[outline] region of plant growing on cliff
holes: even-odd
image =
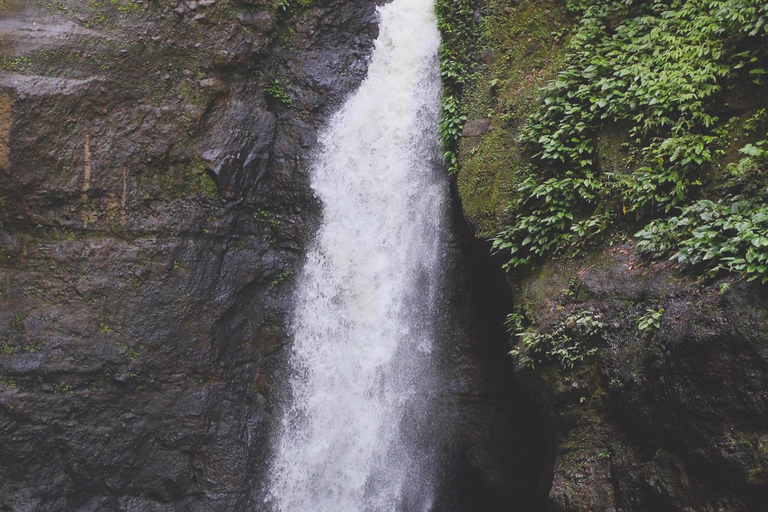
[[[764,196],[753,199],[737,196],[718,201],[702,200],[683,208],[680,214],[670,218],[653,221],[637,233],[638,249],[656,256],[662,256],[673,251],[670,259],[702,268],[708,276],[713,276],[724,270],[743,274],[748,281],[759,280],[764,284],[768,283],[768,203]]]
[[[288,268],[284,268],[281,272],[272,282],[272,287],[278,286],[278,285],[292,277],[292,271]]]
[[[655,332],[660,328],[662,319],[664,312],[664,308],[660,308],[657,310],[649,308],[647,309],[645,314],[641,315],[637,320],[637,324],[638,330],[642,333],[647,334]]]
[[[273,229],[277,229],[280,225],[282,220],[282,216],[278,214],[274,214],[264,209],[260,209],[252,214],[253,218],[260,220],[266,223]]]
[[[690,202],[712,162],[722,121],[717,117],[717,99],[726,81],[736,76],[762,80],[768,49],[765,39],[753,39],[765,35],[766,6],[754,0],[673,0],[648,4],[629,0],[585,0],[571,3],[569,8],[582,14],[580,24],[570,41],[567,67],[545,89],[542,105],[527,121],[521,139],[531,150],[541,170],[519,187],[522,199],[510,208],[509,225],[494,238],[493,249],[509,251],[508,269],[525,266],[540,258],[563,255],[606,229],[632,211],[638,219],[673,215]],[[631,171],[628,175],[601,174],[597,164],[597,133],[607,121],[628,127]]]
[[[521,367],[533,369],[539,364],[554,362],[564,370],[573,368],[576,364],[597,353],[595,346],[588,349],[587,345],[598,337],[603,328],[603,324],[600,320],[600,316],[592,312],[584,310],[580,310],[571,314],[563,321],[557,323],[548,330],[543,331],[532,325],[527,328],[524,327],[525,319],[521,314],[515,314],[509,315],[506,322],[507,327],[513,335],[519,338],[519,342],[514,345],[509,353],[515,359]]]
[[[276,9],[280,12],[289,12],[297,8],[306,8],[310,6],[314,3],[314,0],[279,0],[277,4]]]
[[[279,102],[285,106],[292,106],[292,100],[288,94],[284,89],[280,81],[275,79],[266,86],[264,91],[266,95],[270,98]]]
[[[567,172],[564,179],[551,178],[540,184],[533,178],[528,178],[517,190],[522,193],[519,207],[521,211],[510,225],[499,233],[492,241],[492,252],[508,251],[510,258],[503,266],[507,270],[531,263],[533,259],[551,255],[557,255],[570,246],[574,238],[574,232],[578,233],[581,225],[577,225],[575,230],[570,229],[574,218],[575,204],[580,201],[593,201],[602,186],[590,176],[580,179]]]
[[[472,0],[436,0],[435,9],[438,20],[438,27],[442,35],[442,41],[439,52],[441,75],[443,86],[442,113],[440,129],[440,138],[449,172],[454,174],[458,169],[457,146],[466,117],[460,114],[459,99],[471,66],[470,55],[470,46],[476,34],[476,28],[473,18],[474,8]]]

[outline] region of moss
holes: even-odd
[[[562,35],[568,28],[570,23],[560,2],[524,0],[518,4],[507,0],[492,0],[486,5],[487,12],[481,23],[481,33],[485,44],[477,50],[484,63],[471,77],[462,97],[462,112],[469,120],[487,117],[491,119],[491,131],[479,140],[465,138],[460,142],[458,186],[466,216],[474,225],[480,238],[495,235],[503,221],[507,205],[516,201],[519,184],[534,171],[517,142],[519,130],[525,120],[538,106],[540,88],[559,71],[563,64],[564,53]]]
[[[142,9],[142,6],[133,0],[90,0],[92,1],[83,3],[82,9],[90,13],[90,19],[84,24],[91,27],[114,24],[122,16],[136,13]]]
[[[19,72],[24,72],[29,70],[32,63],[31,59],[27,56],[22,56],[14,57],[3,55],[5,56],[0,56],[0,70]]]
[[[218,199],[218,188],[213,177],[207,172],[204,162],[196,158],[191,160],[176,163],[162,171],[151,171],[138,177],[139,185],[158,187],[166,197],[172,200],[195,195],[211,199]]]
[[[188,80],[184,80],[179,87],[179,94],[188,102],[198,107],[205,108],[210,101],[212,95],[204,93],[201,89],[195,82]]]
[[[0,340],[0,355],[8,356],[23,353],[34,353],[40,351],[40,343],[28,339],[25,323],[21,316],[17,314],[8,321],[8,327],[4,339]]]

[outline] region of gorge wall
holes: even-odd
[[[286,390],[285,356],[295,275],[318,224],[319,206],[309,187],[308,166],[320,127],[364,77],[377,26],[374,0],[92,0],[0,0],[0,510],[265,511],[263,486],[277,409]],[[504,273],[505,253],[490,257],[488,240],[509,225],[519,199],[518,189],[537,163],[519,136],[526,119],[542,105],[540,88],[566,67],[566,49],[580,18],[559,1],[457,0],[462,29],[473,35],[459,56],[468,69],[456,110],[463,119],[456,140],[452,200],[442,273],[449,284],[438,306],[440,362],[448,371],[441,401],[449,418],[448,460],[435,510],[674,511],[754,512],[768,509],[768,294],[763,286],[724,272],[703,280],[694,272],[641,252],[629,231],[643,227],[631,223],[573,256],[540,259],[523,271]],[[703,176],[711,200],[729,194],[725,169],[766,125],[763,88],[736,75],[716,98],[719,118],[736,120],[732,146]],[[597,129],[595,163],[605,173],[626,174],[628,126],[606,119]],[[614,35],[630,14],[622,10],[602,17],[599,30]],[[758,197],[765,169],[758,164],[749,174],[749,193]],[[542,342],[541,351],[521,350],[520,339]]]
[[[11,510],[257,510],[272,408],[277,358],[286,342],[285,325],[293,274],[314,224],[317,206],[308,188],[306,163],[319,126],[348,91],[362,80],[376,25],[374,2],[325,2],[313,8],[259,1],[2,2],[0,17],[2,44],[3,161],[0,182],[2,231],[1,370],[3,376],[0,509]]]
[[[318,222],[319,206],[309,187],[308,168],[319,128],[364,77],[377,25],[374,1],[147,0],[65,1],[9,0],[0,2],[0,372],[0,510],[35,511],[266,510],[264,483],[276,413],[287,382],[284,363],[294,278]],[[539,477],[545,449],[540,417],[522,388],[512,386],[500,327],[509,299],[471,239],[461,215],[453,205],[443,271],[449,285],[439,305],[441,350],[444,365],[455,370],[446,380],[442,407],[455,418],[439,507],[502,510],[512,501],[543,503]]]
[[[479,242],[494,238],[496,265],[508,267],[506,279],[514,304],[507,319],[511,366],[544,415],[552,447],[544,474],[548,511],[753,511],[768,510],[768,305],[762,249],[767,217],[753,209],[741,214],[743,204],[765,208],[768,163],[758,150],[766,136],[764,83],[758,77],[766,69],[763,6],[755,2],[485,1],[438,2],[447,41],[443,64],[446,90],[443,131],[464,214]],[[759,238],[741,246],[739,238],[755,232]],[[688,158],[681,157],[689,141],[697,141]],[[738,55],[750,55],[749,65],[740,64]]]

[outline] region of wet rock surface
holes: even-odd
[[[0,493],[0,510],[266,511],[264,484],[276,409],[285,390],[284,359],[293,279],[318,220],[319,207],[308,185],[308,168],[320,126],[364,76],[376,28],[375,1],[323,0],[308,7],[279,8],[272,2],[253,0],[58,2],[8,0],[0,3]],[[509,287],[484,244],[473,240],[455,200],[445,251],[446,290],[441,305],[439,354],[446,378],[434,432],[445,437],[446,468],[436,510],[524,510],[652,512],[702,510],[744,512],[768,509],[768,297],[764,288],[739,281],[700,282],[665,263],[649,264],[630,246],[594,251],[584,259],[551,262]],[[600,336],[575,341],[597,352],[574,366],[550,364],[512,369],[504,318],[521,307],[541,332],[550,332],[580,310],[600,316]],[[619,132],[600,139],[600,166],[620,171]],[[659,328],[640,330],[639,318],[663,308]],[[476,139],[495,134],[482,118],[466,136]]]
[[[546,497],[539,510],[566,512],[748,512],[768,510],[768,487],[765,442],[768,431],[768,295],[764,286],[721,273],[707,278],[702,264],[685,269],[641,256],[630,240],[651,218],[632,217],[630,205],[600,203],[590,214],[615,211],[619,221],[596,238],[563,251],[557,261],[538,259],[506,276],[511,301],[507,347],[514,351],[507,371],[516,375],[507,389],[520,382],[542,416],[546,439],[538,453],[547,460],[534,464]],[[520,187],[530,175],[539,184],[551,177],[563,177],[574,169],[536,155],[542,148],[521,138],[527,120],[542,104],[541,88],[572,64],[573,39],[559,37],[582,19],[569,13],[564,2],[523,1],[475,2],[484,24],[478,32],[489,35],[471,57],[475,72],[463,86],[460,111],[467,119],[457,153],[459,171],[456,177],[462,210],[477,239],[489,239],[513,224],[530,228],[529,237],[516,241],[524,246],[543,236],[556,247],[557,235],[543,235],[545,228],[526,217],[530,211],[520,207],[531,195]],[[631,126],[604,118],[594,126],[594,175],[610,173],[618,177],[633,172],[628,145]],[[723,120],[764,111],[763,96],[752,94],[748,79],[724,83],[724,95],[713,111]],[[723,198],[720,170],[737,159],[723,151],[715,159],[699,193],[708,198]],[[620,12],[604,20],[609,34],[628,14]],[[743,144],[744,131],[729,131],[734,151]],[[570,213],[578,220],[587,212],[576,207]],[[488,133],[480,129],[483,118],[490,118]],[[737,186],[726,192],[753,194]]]
[[[768,394],[768,293],[761,285],[730,279],[706,283],[685,275],[668,263],[648,263],[629,246],[619,246],[576,261],[546,263],[538,275],[524,280],[515,288],[515,300],[538,325],[541,332],[551,332],[575,313],[587,311],[603,324],[596,339],[574,334],[568,344],[591,355],[571,366],[549,361],[532,368],[517,364],[517,373],[544,412],[556,448],[552,461],[549,508],[558,511],[595,510],[656,511],[718,510],[741,511],[764,510],[768,505],[768,460],[765,456]],[[641,319],[653,312],[658,315],[658,326],[641,327]]]
[[[436,356],[443,366],[445,396],[440,401],[450,423],[441,427],[448,440],[446,451],[450,457],[435,511],[478,510],[492,512],[509,510],[513,507],[533,511],[545,509],[547,492],[546,465],[551,457],[553,448],[544,423],[545,419],[531,395],[510,369],[508,335],[503,323],[513,301],[498,260],[491,258],[488,244],[474,239],[462,214],[455,181],[452,185],[452,203],[447,232],[451,234],[445,249],[444,268],[446,288],[440,309],[438,335],[443,341]]]
[[[277,381],[274,377],[286,336],[286,319],[293,277],[316,222],[318,207],[308,186],[308,162],[323,120],[363,78],[376,29],[375,2],[325,0],[306,8],[282,10],[265,1],[198,1],[45,2],[10,0],[0,6],[0,44],[3,52],[0,85],[0,506],[2,510],[262,510],[263,481]]]
[[[376,29],[375,1],[323,0],[310,4],[249,0],[53,2],[10,0],[0,3],[0,444],[0,510],[243,511],[268,510],[264,484],[279,405],[287,391],[284,361],[293,282],[321,210],[308,185],[308,172],[319,128],[364,77]],[[532,503],[543,496],[537,467],[545,460],[541,418],[522,388],[509,379],[500,307],[508,303],[502,282],[474,244],[456,206],[448,230],[439,350],[446,382],[434,417],[416,419],[434,423],[434,434],[443,438],[446,453],[434,455],[445,467],[436,510],[503,510],[509,502]]]

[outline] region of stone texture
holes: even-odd
[[[249,511],[261,509],[272,417],[280,390],[278,372],[292,281],[277,279],[286,269],[295,272],[317,216],[317,205],[307,185],[307,170],[318,127],[363,76],[376,29],[374,1],[327,0],[305,10],[281,14],[261,1],[150,2],[90,3],[71,0],[54,4],[9,0],[0,9],[0,32],[4,71],[0,75],[0,487],[1,510]],[[264,89],[275,80],[292,99],[290,107],[274,100]]]
[[[491,120],[488,118],[481,118],[468,121],[465,125],[462,132],[462,136],[470,138],[475,137],[479,137],[485,134],[490,130],[491,124]]]
[[[0,510],[81,511],[268,511],[264,498],[270,447],[287,378],[284,363],[293,279],[319,218],[319,207],[308,185],[308,171],[319,127],[363,77],[376,30],[375,1],[319,0],[308,7],[283,12],[268,0],[59,2],[8,0],[0,7],[0,264]],[[504,510],[509,502],[543,504],[539,478],[546,448],[539,415],[519,385],[515,387],[507,366],[500,280],[468,232],[458,209],[454,208],[445,249],[446,289],[441,301],[439,358],[446,378],[434,415],[427,418],[445,450],[433,456],[443,468],[436,510]]]
[[[598,315],[604,326],[597,342],[577,337],[571,342],[598,349],[597,355],[566,369],[554,363],[538,364],[535,370],[518,366],[517,372],[544,412],[557,445],[549,499],[552,511],[604,510],[651,511],[721,510],[731,512],[744,512],[768,508],[768,459],[765,455],[768,424],[764,421],[768,405],[768,292],[761,286],[731,279],[705,284],[681,273],[668,263],[647,264],[629,245],[612,249],[599,251],[586,260],[546,263],[540,273],[519,283],[514,299],[545,332],[570,314],[584,309]],[[639,331],[638,319],[650,309],[665,308],[659,330]]]
[[[518,360],[509,369],[535,402],[546,431],[544,473],[541,478],[547,497],[540,509],[561,512],[687,512],[696,511],[751,512],[768,509],[768,489],[766,457],[768,386],[768,297],[765,287],[733,278],[697,279],[696,268],[685,271],[665,262],[651,263],[630,244],[607,247],[631,237],[648,219],[628,214],[616,222],[613,231],[591,245],[575,248],[576,258],[540,262],[505,277],[514,303],[506,312],[525,313],[524,327],[551,334],[560,325],[570,337],[569,348],[597,351],[583,362],[562,365],[540,360],[533,369]],[[483,33],[495,35],[477,45],[471,58],[488,69],[468,78],[462,112],[474,119],[459,146],[458,186],[463,212],[478,239],[487,239],[507,227],[521,201],[520,186],[528,176],[557,176],[568,170],[555,162],[550,168],[538,161],[533,148],[519,139],[526,120],[540,105],[541,88],[567,65],[566,27],[579,20],[569,16],[560,1],[476,2],[485,15]],[[630,126],[605,120],[596,127],[594,162],[601,177],[626,174],[639,164],[626,147]],[[721,119],[752,116],[765,106],[763,99],[746,80],[727,84],[714,111]],[[724,196],[723,170],[738,157],[736,150],[748,141],[735,131],[729,150],[717,155],[700,191],[704,198]],[[566,319],[582,310],[601,316],[604,325],[598,337],[584,337]],[[649,310],[666,309],[658,332],[639,332],[637,320]],[[494,131],[480,140],[479,118],[490,116]],[[616,30],[627,13],[607,17],[606,30]],[[620,205],[602,203],[595,212],[620,211]],[[494,65],[483,53],[485,45],[499,57]],[[508,337],[508,342],[519,346],[520,337]],[[573,211],[576,218],[592,211]]]

